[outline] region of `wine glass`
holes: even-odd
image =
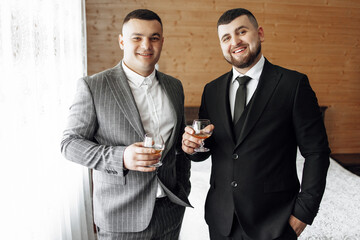
[[[209,150],[209,149],[204,147],[204,140],[208,138],[212,135],[212,131],[207,128],[206,128],[209,124],[210,126],[210,120],[206,119],[195,119],[193,122],[192,127],[195,132],[194,135],[196,137],[202,139],[202,140],[201,144],[199,148],[194,149],[195,152],[208,152]]]
[[[143,145],[145,147],[152,148],[157,152],[155,153],[160,153],[164,150],[165,146],[162,136],[160,134],[150,133],[146,133],[144,138]],[[161,158],[158,163],[146,166],[149,167],[159,167],[162,165]]]

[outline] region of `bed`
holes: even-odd
[[[299,238],[299,240],[360,240],[360,177],[352,173],[345,169],[334,160],[330,158],[330,166],[328,172],[326,189],[320,207],[318,214],[312,225],[306,228]],[[209,183],[211,160],[207,159],[206,161],[198,163],[192,162],[192,176],[191,174],[192,190],[190,196],[190,201],[194,207],[194,209],[187,208],[180,236],[180,240],[209,240],[208,229],[204,219],[204,204],[207,192],[209,188]],[[297,168],[300,181],[303,167],[304,159],[298,153],[297,164]]]

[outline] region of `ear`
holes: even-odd
[[[264,31],[262,27],[260,25],[258,28],[258,32],[259,38],[261,42],[264,42],[265,38],[264,40]]]
[[[119,38],[118,39],[119,45],[121,50],[124,50],[124,38],[121,33],[120,35],[119,33]]]

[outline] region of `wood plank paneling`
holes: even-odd
[[[148,8],[158,13],[163,20],[165,41],[161,58],[159,62],[160,70],[180,79],[183,83],[186,97],[186,106],[196,106],[200,104],[201,95],[204,85],[229,70],[231,66],[224,60],[219,45],[216,27],[217,20],[223,12],[231,8],[242,7],[247,8],[254,13],[265,32],[265,41],[262,48],[265,56],[275,64],[302,72],[307,74],[319,100],[319,104],[328,106],[325,122],[329,137],[331,149],[335,153],[360,153],[360,127],[358,123],[360,118],[360,26],[360,0],[354,0],[249,0],[245,1],[237,0],[194,0],[151,0],[86,0],[87,23],[88,73],[92,74],[113,66],[121,60],[122,54],[117,41],[120,32],[123,19],[128,12],[138,8]]]

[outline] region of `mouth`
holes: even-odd
[[[152,56],[154,54],[152,53],[137,53],[138,55],[143,57],[148,58]]]
[[[246,49],[246,47],[238,47],[240,48],[237,48],[231,52],[234,54],[241,53],[245,51]]]

